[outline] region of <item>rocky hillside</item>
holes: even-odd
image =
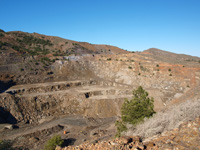
[[[6,86],[6,87],[13,82],[16,82],[17,84],[28,83],[34,83],[48,81],[52,81],[51,70],[51,65],[57,60],[68,59],[69,55],[71,59],[75,59],[78,57],[100,54],[124,54],[129,52],[114,46],[104,45],[96,45],[84,42],[78,42],[57,37],[43,35],[35,33],[27,33],[19,31],[7,32],[0,30],[0,80],[9,82],[8,85],[3,85],[3,83],[0,83],[0,86]]]
[[[0,29],[0,124],[0,139],[13,140],[15,148],[38,149],[42,149],[44,144],[49,138],[57,133],[62,135],[64,129],[70,133],[61,137],[68,141],[64,146],[73,145],[78,145],[84,142],[94,142],[94,139],[100,141],[113,137],[116,129],[114,125],[115,120],[120,118],[120,110],[125,98],[131,98],[133,89],[142,86],[155,99],[154,104],[156,112],[162,112],[168,110],[172,110],[172,106],[182,103],[188,100],[191,102],[197,101],[200,97],[200,58],[191,56],[176,54],[153,48],[142,52],[129,52],[116,47],[105,45],[96,45],[83,42],[78,42],[50,36],[41,35],[36,33],[12,32],[5,32]]]

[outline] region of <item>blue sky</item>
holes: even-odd
[[[104,44],[113,45],[131,51],[141,51],[153,47],[177,53],[182,53],[200,57],[200,0],[0,0],[0,28],[6,31],[14,31],[35,32],[43,34],[56,36],[77,41],[82,41],[97,44]]]

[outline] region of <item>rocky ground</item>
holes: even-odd
[[[56,150],[75,150],[73,149],[82,150],[127,150],[131,149],[136,150],[199,150],[200,148],[200,118],[197,118],[193,121],[191,121],[181,124],[180,127],[175,129],[171,131],[166,132],[161,135],[154,137],[150,139],[143,139],[137,136],[133,137],[124,137],[112,140],[106,141],[95,141],[92,143],[86,142],[78,146],[69,146],[64,148],[58,147],[57,146]]]
[[[55,135],[61,135],[62,139],[64,139],[64,144],[65,146],[72,145],[78,145],[86,141],[92,142],[97,141],[103,140],[107,140],[112,137],[116,133],[114,123],[116,119],[117,118],[108,118],[102,119],[92,118],[88,118],[80,116],[67,116],[69,117],[54,118],[41,124],[25,125],[17,126],[20,128],[12,128],[12,126],[8,124],[2,124],[2,128],[0,128],[0,140],[3,140],[8,139],[12,141],[12,146],[16,149],[23,149],[27,150],[29,149],[34,150],[43,149],[46,142],[48,140]],[[65,130],[66,134],[63,134]]]

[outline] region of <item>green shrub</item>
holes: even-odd
[[[4,37],[4,34],[2,33],[0,33],[0,37]]]
[[[127,68],[132,69],[132,67],[130,66]]]
[[[121,116],[122,120],[116,122],[117,129],[117,133],[116,136],[121,136],[121,133],[127,129],[126,126],[127,122],[129,124],[131,124],[134,126],[140,123],[145,119],[143,118],[148,118],[152,116],[155,113],[154,108],[154,104],[153,106],[154,99],[148,97],[148,92],[147,92],[140,86],[135,90],[133,90],[133,97],[131,100],[125,99],[121,109]]]
[[[112,59],[110,58],[106,59],[109,61]]]
[[[159,67],[159,64],[157,64],[156,67]]]
[[[168,69],[169,73],[171,70],[172,69]]]
[[[73,46],[78,46],[80,44],[76,43],[72,43]]]
[[[14,150],[12,147],[12,142],[8,140],[0,140],[0,150]]]
[[[116,120],[115,125],[117,128],[117,132],[115,136],[117,137],[121,137],[121,133],[128,130],[127,129],[127,128],[125,124],[121,121],[117,121]]]
[[[50,62],[52,61],[47,57],[43,57],[42,56],[41,61],[45,61]]]
[[[147,71],[147,69],[145,67],[141,66],[140,65],[140,69],[143,71]]]
[[[154,108],[153,101],[154,103],[154,99],[148,97],[148,92],[147,92],[140,86],[139,85],[138,89],[133,91],[133,98],[129,101],[127,98],[121,108],[122,117],[122,121],[129,123],[134,125],[142,121],[146,117],[148,118],[152,116],[155,112],[153,108]]]
[[[54,136],[49,140],[47,142],[44,147],[44,150],[55,150],[55,149],[57,145],[60,146],[64,143],[64,140],[60,138],[62,137],[60,135],[56,135]]]

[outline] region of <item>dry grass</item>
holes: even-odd
[[[134,128],[133,126],[128,125],[128,131],[125,133],[124,134],[129,136],[134,135],[138,135],[144,138],[152,137],[152,136],[163,133],[163,132],[168,131],[175,128],[179,127],[180,124],[187,121],[195,119],[195,118],[200,116],[200,98],[199,100],[193,101],[187,101],[183,103],[176,106],[174,106],[167,110],[163,112],[159,112],[155,114],[152,118],[148,119],[146,119],[143,123],[138,125]]]

